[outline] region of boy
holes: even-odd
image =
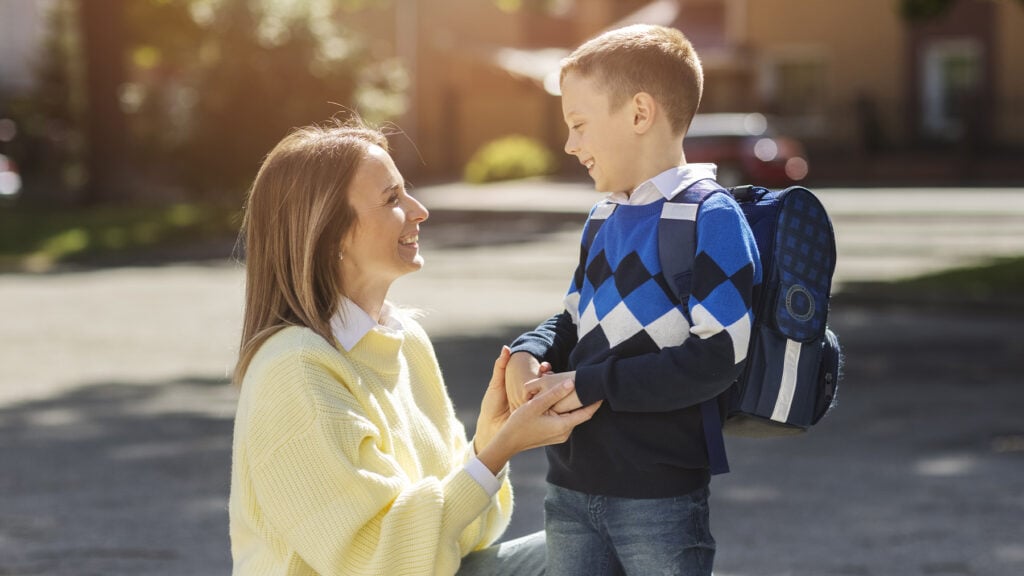
[[[604,220],[589,249],[584,248],[565,302],[566,310],[514,341],[506,381],[512,406],[568,378],[576,380],[576,391],[554,407],[561,412],[604,401],[592,420],[576,428],[566,443],[548,448],[549,472],[545,509],[549,574],[711,574],[715,546],[709,529],[708,490],[710,478],[699,404],[725,390],[739,374],[745,358],[752,320],[751,297],[762,273],[753,236],[736,202],[726,193],[712,193],[696,212],[697,249],[692,274],[692,294],[682,307],[665,282],[658,259],[657,228],[666,201],[698,181],[715,178],[714,165],[686,163],[681,143],[700,102],[703,80],[700,62],[690,42],[677,29],[641,24],[607,32],[583,44],[561,64],[562,111],[570,132],[564,150],[585,165],[598,191],[611,193],[592,210],[586,226]]]

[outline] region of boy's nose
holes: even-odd
[[[564,150],[567,154],[571,155],[575,155],[577,150],[577,146],[574,135],[570,132],[565,144]]]

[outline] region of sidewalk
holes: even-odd
[[[217,575],[230,573],[226,509],[235,391],[226,383],[240,324],[242,273],[224,257],[216,261],[0,277],[0,485],[0,575]],[[844,342],[847,364],[838,410],[807,436],[770,441],[728,440],[733,473],[714,480],[712,502],[713,528],[719,545],[718,576],[999,575],[1024,574],[1024,392],[1021,385],[1020,317],[993,311],[921,310],[912,307],[847,305],[838,297],[831,321]],[[519,183],[482,187],[433,187],[417,192],[433,213],[422,234],[427,266],[394,285],[393,300],[422,308],[460,418],[472,426],[484,381],[500,345],[555,310],[571,273],[580,223],[596,195],[580,185]],[[973,212],[965,219],[961,192],[829,190],[822,193],[836,218],[845,278],[886,278],[898,273],[984,257],[988,253],[1024,253],[1024,199],[1019,191],[974,190]],[[518,455],[511,470],[518,505],[507,538],[542,528],[543,451]]]

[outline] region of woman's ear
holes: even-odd
[[[634,132],[638,134],[642,134],[646,132],[653,126],[657,110],[657,104],[651,95],[645,92],[639,92],[634,95],[632,100],[633,118],[633,124]]]

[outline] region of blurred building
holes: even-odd
[[[702,112],[761,112],[772,116],[775,127],[806,142],[812,158],[811,179],[840,180],[904,178],[936,181],[984,177],[1002,181],[1024,181],[1024,163],[1018,162],[1024,143],[1024,0],[949,0],[950,8],[934,17],[912,22],[901,13],[903,0],[826,1],[822,0],[392,0],[362,3],[359,10],[348,10],[339,2],[339,17],[365,39],[375,60],[398,59],[410,79],[405,113],[394,121],[407,137],[392,139],[403,172],[421,179],[456,177],[474,152],[490,141],[511,134],[523,134],[544,143],[571,170],[579,167],[561,152],[566,132],[557,95],[558,64],[575,46],[606,29],[641,21],[678,27],[695,43],[704,64],[706,79]],[[45,13],[54,0],[0,0],[0,95],[29,88],[45,27]]]
[[[412,74],[410,113],[398,121],[419,151],[400,154],[405,172],[448,177],[458,173],[475,150],[490,140],[515,132],[536,138],[560,155],[565,131],[552,74],[557,74],[559,59],[584,40],[604,30],[637,21],[678,27],[694,42],[705,66],[706,84],[702,112],[757,111],[772,115],[783,130],[804,140],[817,160],[817,175],[831,171],[839,178],[886,177],[885,170],[941,180],[949,162],[933,162],[938,157],[985,159],[1020,153],[1024,140],[1024,34],[1024,3],[1019,0],[954,0],[948,10],[932,18],[913,22],[901,15],[901,0],[863,0],[859,2],[826,2],[811,0],[396,0],[377,14],[362,14],[364,30],[373,30],[381,53],[400,56]],[[1021,175],[1017,161],[990,167],[1011,179]]]

